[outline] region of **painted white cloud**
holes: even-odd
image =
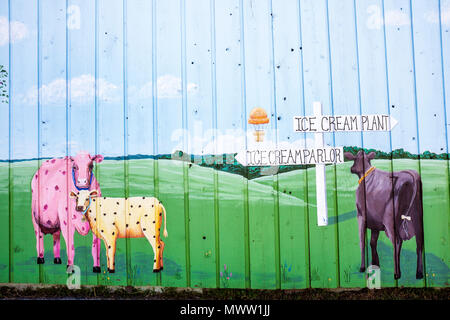
[[[69,86],[71,101],[78,103],[93,103],[95,95],[95,78],[89,74],[86,74],[73,78],[69,82]],[[41,102],[44,104],[65,104],[66,96],[66,80],[62,78],[57,78],[51,82],[43,85],[40,89]],[[98,81],[98,95],[100,100],[105,101],[110,101],[118,98],[119,88],[118,86],[101,78]],[[32,86],[21,99],[24,104],[34,104],[37,102],[38,94],[37,86]]]
[[[174,144],[172,152],[179,150],[192,154],[198,155],[219,154],[229,154],[241,152],[244,150],[258,149],[262,148],[269,149],[281,148],[285,149],[294,148],[314,148],[314,140],[309,138],[305,139],[299,139],[291,142],[287,141],[281,141],[277,143],[270,138],[275,136],[275,132],[266,132],[267,136],[263,143],[256,143],[253,131],[250,127],[246,133],[243,129],[226,130],[225,132],[220,130],[211,130],[203,131],[202,124],[199,120],[193,124],[193,130],[189,131],[181,129],[175,130],[171,136],[171,140]]]
[[[23,23],[18,21],[11,21],[10,25],[11,27],[11,43],[14,43],[20,41],[28,36],[28,30],[27,26]],[[0,16],[0,47],[8,43],[10,37],[9,33],[8,22],[8,18],[4,16]]]
[[[449,26],[450,24],[450,5],[448,5],[448,6],[441,9],[441,24],[444,25]],[[424,14],[425,19],[429,22],[432,23],[438,24],[439,22],[439,12],[437,11],[429,11]]]
[[[161,76],[157,79],[157,94],[158,98],[163,99],[178,98],[182,96],[182,81],[180,77],[173,76],[173,75],[168,74]],[[151,81],[146,83],[140,87],[129,87],[129,96],[130,100],[141,100],[152,99],[153,95],[153,84]],[[195,94],[198,90],[198,85],[194,83],[189,83],[186,85],[187,93],[190,94]]]
[[[73,103],[93,103],[95,96],[95,77],[90,74],[85,74],[72,78],[69,82],[69,88],[70,98]],[[58,78],[41,86],[40,91],[41,102],[44,104],[65,104],[66,96],[66,80],[63,78]],[[157,78],[157,86],[158,98],[165,99],[181,97],[182,93],[182,83],[180,78],[170,75],[165,75]],[[97,82],[98,88],[98,97],[100,101],[107,102],[120,102],[123,96],[122,87],[106,80],[100,77]],[[129,101],[144,100],[152,99],[153,95],[153,87],[150,81],[139,87],[130,85],[128,95]],[[19,95],[19,100],[28,105],[36,104],[38,96],[38,91],[37,86],[33,86],[24,95]],[[194,83],[187,83],[187,90],[188,94],[195,94],[198,89],[198,85]]]
[[[384,16],[384,24],[387,26],[391,26],[398,27],[403,26],[410,25],[410,16],[404,12],[400,10],[386,10]],[[368,17],[366,21],[366,25],[368,29],[381,29],[383,25],[383,14],[380,6],[376,5],[370,5],[367,9]]]

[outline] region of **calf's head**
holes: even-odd
[[[93,176],[93,166],[94,162],[99,163],[103,160],[103,155],[97,155],[93,157],[87,152],[80,152],[74,157],[70,157],[72,168],[72,174],[73,182],[75,186],[78,190],[83,189],[88,189],[91,187],[91,183]]]
[[[353,165],[351,168],[351,173],[358,175],[360,178],[371,166],[371,165],[370,161],[375,158],[375,152],[370,152],[369,154],[365,154],[363,150],[360,150],[357,154],[356,156],[349,152],[345,152],[344,155],[346,159],[354,161]]]
[[[75,193],[73,191],[70,193],[70,197],[75,199],[76,201],[76,211],[85,213],[91,204],[91,199],[97,197],[98,193],[96,189],[91,191],[87,190],[80,190],[79,192]]]

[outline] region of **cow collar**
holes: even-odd
[[[83,214],[84,216],[90,207],[91,205],[91,196],[89,196],[89,203],[85,210],[84,210]]]
[[[371,168],[367,170],[367,172],[359,179],[359,183],[360,185],[362,181],[375,169],[375,167],[371,167]]]

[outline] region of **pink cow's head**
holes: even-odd
[[[70,157],[72,167],[71,171],[73,182],[76,188],[80,190],[83,189],[89,189],[93,178],[93,162],[99,163],[103,161],[103,155],[95,155],[93,158],[88,152],[80,152],[74,157]]]

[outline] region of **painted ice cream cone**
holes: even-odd
[[[256,130],[254,133],[256,143],[257,142],[263,142],[264,140],[265,135],[265,131],[261,130]]]
[[[248,123],[254,125],[255,129],[254,135],[255,137],[255,141],[258,142],[262,142],[264,141],[265,133],[264,129],[265,125],[269,123],[269,119],[265,110],[259,107],[255,107],[250,113],[250,116],[248,120]]]

